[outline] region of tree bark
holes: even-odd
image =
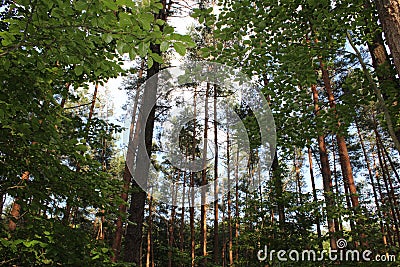
[[[226,153],[227,157],[227,180],[228,184],[227,203],[227,207],[228,227],[228,251],[229,265],[227,266],[233,266],[233,241],[232,220],[232,204],[230,186],[231,188],[230,169],[230,140],[229,133],[228,131],[226,136],[227,140],[227,149]]]
[[[379,19],[382,25],[383,30],[385,35],[385,38],[391,52],[396,69],[400,78],[400,41],[399,43],[400,37],[400,2],[397,0],[374,0],[377,8]]]
[[[128,193],[132,178],[132,174],[129,170],[127,163],[125,163],[123,178],[123,182],[124,181],[121,195],[121,199],[123,203],[119,205],[118,211],[120,214],[117,219],[116,223],[116,227],[115,234],[112,247],[113,254],[112,259],[111,257],[112,262],[117,262],[119,258],[121,248],[121,244],[123,232],[123,225],[122,214],[126,214],[127,206],[126,204],[128,200]],[[138,83],[136,88],[136,92],[134,102],[134,106],[132,112],[132,121],[130,126],[130,130],[128,148],[128,154],[133,156],[127,161],[133,163],[135,159],[134,155],[136,154],[134,152],[137,148],[139,131],[141,118],[136,118],[137,109],[139,101],[140,92],[139,91],[140,86],[139,82],[143,75],[144,61],[142,60],[140,69],[138,75]]]
[[[214,203],[214,243],[213,248],[214,263],[219,264],[220,255],[219,254],[219,214],[219,210],[218,187],[218,133],[217,110],[217,87],[218,86],[214,85],[214,93],[213,110],[213,114],[214,146]]]
[[[11,209],[10,214],[12,218],[9,220],[9,224],[8,227],[10,231],[12,231],[16,230],[17,225],[17,221],[18,221],[20,217],[21,205],[19,204],[20,198],[17,196],[14,201]],[[29,179],[30,173],[29,171],[25,171],[21,176],[21,181],[28,181]]]
[[[315,204],[319,201],[318,200],[315,182],[313,167],[312,155],[311,148],[312,147],[308,146],[308,156],[309,166],[310,176],[312,188],[313,200]],[[317,235],[319,240],[318,245],[319,243],[319,248],[322,249],[323,247],[322,241],[321,237],[322,237],[321,231],[320,220],[319,212],[317,211],[315,214],[316,221]]]
[[[239,240],[238,242],[239,236],[239,218],[240,220],[239,214],[240,210],[239,209],[239,151],[240,150],[236,149],[236,153],[235,170],[235,260],[238,261],[239,259]]]
[[[359,205],[359,201],[356,187],[353,175],[352,169],[345,139],[341,133],[336,133],[336,138],[338,146],[339,156],[343,177],[345,183],[347,183],[351,195],[350,196],[353,208],[357,208]],[[322,60],[320,60],[320,63],[324,85],[328,97],[330,108],[336,112],[336,104],[333,93],[330,80],[328,71],[323,64]],[[338,129],[341,125],[339,119],[338,121]]]
[[[136,166],[134,176],[132,183],[132,191],[128,219],[130,223],[128,223],[125,241],[124,256],[124,261],[128,262],[132,262],[139,266],[141,265],[142,251],[142,241],[144,213],[146,194],[141,187],[147,187],[147,181],[149,172],[152,144],[153,133],[155,118],[155,105],[157,89],[157,81],[153,81],[150,83],[146,83],[144,90],[141,111],[143,115],[139,115],[141,119],[140,125],[141,129],[138,136],[139,138],[138,151],[136,159]],[[158,73],[160,69],[160,63],[154,62],[152,67],[147,70],[147,77],[149,78]],[[160,45],[151,44],[150,47],[153,53],[160,54]],[[144,140],[144,144],[139,140]]]
[[[200,220],[201,227],[200,231],[201,237],[201,249],[203,258],[201,266],[207,266],[207,216],[206,191],[202,189],[201,194],[201,203],[202,201],[201,210],[201,222]],[[205,94],[204,122],[204,126],[203,141],[204,139],[203,148],[203,167],[202,172],[201,185],[205,187],[208,183],[207,178],[207,154],[208,122],[208,96],[210,89],[210,84],[207,82]]]
[[[333,250],[337,249],[336,238],[334,237],[335,229],[334,220],[332,219],[333,215],[333,211],[332,210],[335,205],[332,193],[332,181],[331,172],[330,168],[328,155],[325,142],[325,135],[318,135],[318,141],[319,153],[321,165],[321,172],[323,180],[323,185],[326,207],[328,230],[330,238],[330,245]],[[319,114],[319,108],[318,103],[319,99],[317,90],[315,85],[312,85],[311,89],[312,89],[314,104],[314,108],[316,116],[320,115]]]
[[[278,160],[277,151],[275,151],[275,153],[271,168],[274,181],[275,191],[275,197],[277,204],[278,209],[278,213],[280,228],[284,230],[285,222],[285,209],[283,201],[283,188],[281,170],[280,172]]]
[[[195,172],[191,172],[190,179],[190,189],[191,195],[190,193],[191,206],[189,207],[190,221],[190,231],[191,239],[190,243],[191,251],[191,266],[194,267],[195,265],[195,232],[194,211],[194,184]],[[196,86],[194,89],[194,96],[193,100],[194,110],[193,133],[192,152],[192,160],[195,160],[196,156],[196,129],[197,125],[196,114],[197,114],[196,109],[196,95],[197,97]]]
[[[174,236],[174,228],[176,212],[176,197],[177,191],[176,184],[172,185],[174,186],[172,194],[172,202],[171,215],[170,217],[168,231],[169,235],[168,242],[168,267],[170,267],[174,266],[172,258],[173,254]],[[178,181],[180,176],[180,171],[179,168],[177,171]]]
[[[148,195],[149,209],[148,225],[147,234],[147,240],[146,259],[146,267],[150,267],[153,263],[151,255],[152,255],[152,222],[153,204],[153,199],[151,195],[150,194]]]
[[[391,116],[395,121],[398,116],[398,105],[400,105],[399,101],[398,101],[400,93],[399,92],[400,87],[399,80],[395,76],[392,65],[387,52],[384,41],[382,37],[382,33],[378,32],[374,36],[373,40],[367,44],[371,57],[373,66],[379,82],[379,86],[381,90],[383,99],[388,106],[389,111]],[[394,130],[396,138],[400,143],[400,126],[394,125]],[[370,27],[377,26],[377,21],[372,21]],[[365,1],[368,8],[370,6],[369,2]]]

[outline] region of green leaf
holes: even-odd
[[[123,27],[132,25],[131,16],[130,16],[126,13],[122,13],[119,15],[120,19],[120,25],[123,26]]]
[[[83,71],[83,66],[79,65],[75,66],[75,67],[74,71],[77,76],[78,76],[82,75]]]
[[[147,61],[147,65],[149,65],[146,67],[151,68],[153,66],[154,62],[152,58],[150,56]]]
[[[150,43],[146,43],[143,42],[139,43],[138,48],[138,52],[139,56],[144,57],[147,55],[150,45]]]
[[[186,49],[185,45],[184,45],[180,42],[176,42],[173,44],[175,51],[176,49],[176,52],[180,54],[182,56],[184,56],[186,53]]]
[[[155,53],[151,53],[150,55],[154,60],[155,61],[159,63],[163,63],[163,60],[161,56]]]
[[[102,35],[103,40],[107,43],[110,43],[113,39],[112,34],[107,33]]]
[[[131,60],[135,60],[134,59],[136,56],[136,51],[134,47],[131,47],[130,51],[129,52],[129,56]]]
[[[117,41],[117,50],[120,55],[123,55],[124,53],[124,48],[126,45],[125,43],[121,41]]]
[[[84,153],[87,149],[87,146],[84,144],[79,144],[74,148],[78,151],[83,151]]]
[[[170,34],[174,32],[174,28],[172,26],[166,25],[165,24],[164,31],[163,29],[164,34]]]
[[[112,0],[104,0],[103,2],[105,6],[109,8],[114,11],[118,9],[118,7],[116,3]]]
[[[169,47],[169,43],[167,41],[163,41],[162,43],[161,41],[160,47],[160,51],[163,52],[167,51]]]

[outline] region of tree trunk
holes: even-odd
[[[207,216],[206,191],[202,189],[201,194],[201,203],[202,201],[201,210],[201,222],[200,220],[201,228],[201,249],[203,258],[202,262],[202,266],[207,266]],[[208,96],[210,89],[210,84],[207,82],[205,95],[204,122],[204,128],[203,141],[204,139],[203,148],[203,165],[202,174],[201,185],[205,187],[208,183],[207,178],[207,154],[208,122]]]
[[[233,246],[232,215],[232,204],[230,186],[231,188],[230,171],[230,140],[229,133],[228,131],[226,136],[227,140],[227,149],[226,153],[227,163],[227,179],[228,185],[227,202],[227,206],[228,226],[228,251],[229,265],[227,266],[233,266]]]
[[[354,180],[352,169],[345,139],[340,133],[336,133],[336,139],[338,144],[338,148],[340,161],[344,182],[347,183],[351,195],[350,196],[353,208],[357,208],[359,205],[359,201],[356,186]],[[335,102],[328,71],[324,66],[324,65],[321,59],[320,63],[324,85],[328,97],[330,108],[336,112],[336,104]],[[341,125],[339,119],[338,121],[338,129]]]
[[[335,144],[333,138],[332,136],[332,145],[333,165],[333,175],[335,183],[335,192],[338,197],[340,194],[339,188],[339,184],[337,172],[336,163],[336,155]],[[338,217],[337,219],[336,217],[334,222],[335,224],[335,231],[338,232],[343,229],[342,224],[341,214],[339,212]],[[347,206],[349,209],[351,208],[350,201],[348,193],[348,188],[345,182],[344,184]],[[355,228],[352,228],[352,220],[350,220],[351,229],[353,230]]]
[[[217,110],[217,87],[218,86],[214,85],[213,117],[214,123],[213,121],[214,131],[214,151],[215,149],[214,156],[214,244],[213,246],[214,264],[219,264],[220,255],[219,254],[219,220],[218,216],[219,210],[218,187],[218,133]]]
[[[368,43],[368,48],[371,55],[372,63],[376,73],[379,82],[379,86],[381,89],[382,95],[389,108],[389,112],[392,107],[397,107],[400,103],[398,103],[400,85],[393,72],[393,68],[388,55],[382,35],[379,31],[374,35],[374,39]],[[398,141],[400,142],[400,127],[396,127],[394,124],[395,137],[396,136]],[[390,115],[396,120],[398,108],[394,109],[396,110],[391,110]],[[377,26],[377,22],[373,21],[370,27]],[[367,1],[366,1],[367,8],[371,4]],[[391,95],[387,91],[392,91],[391,93],[396,95]]]
[[[94,112],[95,105],[97,100],[98,87],[99,83],[96,83],[95,86],[93,94],[90,108],[87,122],[86,127],[85,140],[88,141],[88,138],[90,126]],[[71,215],[71,211],[74,207],[71,206],[70,201],[71,200],[67,199],[63,218],[62,220],[64,225],[68,225]],[[77,162],[75,171],[78,175],[79,174],[81,167],[79,162]],[[82,155],[84,154],[83,150],[80,154]],[[65,106],[65,102],[61,104]]]
[[[380,22],[381,22],[385,37],[387,43],[391,52],[396,69],[399,76],[400,76],[400,41],[399,43],[400,37],[400,2],[397,0],[375,0]]]
[[[236,153],[235,172],[235,260],[238,261],[239,259],[239,240],[238,242],[239,236],[239,218],[240,220],[239,213],[239,151],[237,148]]]
[[[2,221],[3,211],[5,198],[5,194],[0,194],[0,222]]]
[[[10,231],[12,231],[16,230],[17,224],[18,219],[19,221],[20,216],[21,206],[19,203],[19,197],[16,197],[13,203],[10,214],[12,218],[9,220],[9,224],[8,227]],[[28,181],[29,179],[30,173],[29,171],[25,171],[21,176],[21,180],[24,181]]]
[[[389,109],[386,105],[385,101],[382,95],[381,90],[376,84],[365,63],[360,52],[355,45],[352,40],[352,38],[349,32],[347,32],[347,38],[351,46],[355,52],[358,59],[362,67],[364,73],[368,81],[373,88],[375,94],[378,100],[378,103],[383,111],[387,126],[389,134],[392,139],[395,146],[398,151],[400,152],[400,141],[397,135],[396,134],[395,126],[392,120],[392,117],[389,111]]]
[[[334,200],[332,194],[332,181],[328,155],[325,142],[325,136],[321,134],[318,138],[319,151],[321,166],[321,172],[323,180],[323,186],[326,205],[327,220],[329,236],[330,236],[330,245],[333,250],[337,249],[336,240],[334,236],[335,230],[334,220],[332,219],[333,215],[333,211],[332,210],[335,205]],[[316,116],[320,115],[319,114],[319,110],[318,103],[319,99],[317,90],[315,85],[312,85],[312,89],[314,104],[314,108]]]
[[[191,243],[191,266],[194,267],[195,265],[195,232],[194,211],[194,184],[195,172],[191,172],[190,181],[191,202],[191,206],[189,207],[190,219],[190,223]],[[195,160],[196,156],[196,129],[197,125],[196,114],[197,114],[196,109],[196,86],[194,89],[194,95],[193,99],[194,111],[193,131],[192,152],[192,160]]]
[[[387,239],[386,234],[384,228],[381,211],[380,212],[380,207],[376,186],[375,184],[371,166],[368,158],[365,146],[363,137],[360,130],[357,119],[356,118],[355,123],[356,127],[358,136],[360,140],[361,147],[363,152],[364,159],[366,163],[368,171],[368,174],[370,182],[373,192],[376,209],[380,222],[380,226],[382,234],[383,242],[386,247],[387,243]]]
[[[395,193],[395,191],[389,170],[384,157],[383,146],[380,136],[379,131],[378,133],[376,122],[374,125],[374,131],[376,139],[377,152],[380,166],[382,171],[382,176],[387,194],[387,196],[390,206],[396,233],[399,245],[400,245],[400,230],[399,228],[400,224],[399,219],[400,221],[400,214],[398,202]]]
[[[153,199],[151,195],[150,194],[148,195],[149,209],[148,225],[147,234],[147,240],[146,259],[146,267],[150,267],[152,264],[153,263],[151,255],[152,253],[152,221],[153,203]]]
[[[184,250],[184,238],[185,220],[185,207],[184,207],[186,192],[186,186],[187,172],[185,169],[183,176],[182,204],[181,209],[181,217],[179,234],[180,240],[180,251],[183,252]],[[185,162],[187,162],[188,158],[188,150],[186,146],[185,153]]]
[[[284,209],[285,209],[283,201],[283,188],[281,170],[280,172],[278,160],[277,151],[275,151],[275,153],[271,168],[274,182],[275,190],[275,197],[277,204],[278,209],[278,213],[280,228],[284,230],[285,222],[285,213]]]
[[[168,266],[170,267],[174,266],[173,263],[172,258],[173,254],[174,236],[174,228],[176,212],[176,197],[177,191],[176,184],[174,184],[172,195],[172,203],[171,214],[169,222],[168,233],[169,231],[168,246]],[[175,172],[177,172],[178,179],[176,180],[179,180],[180,176],[180,171],[179,169]]]
[[[312,156],[311,148],[312,147],[308,146],[308,154],[309,166],[310,176],[312,188],[313,200],[315,204],[319,201],[318,200],[315,182],[313,167]],[[315,213],[316,223],[317,233],[319,241],[318,244],[319,244],[319,248],[322,249],[323,247],[322,241],[321,237],[322,237],[321,231],[320,220],[320,216],[318,211],[316,212]]]
[[[123,232],[123,225],[122,214],[125,214],[127,209],[128,193],[130,185],[132,179],[132,175],[128,167],[127,163],[125,163],[123,178],[123,182],[124,181],[121,195],[121,199],[124,203],[120,204],[118,210],[119,214],[116,223],[116,227],[115,234],[112,247],[113,254],[112,259],[111,257],[112,262],[117,262],[119,258],[121,248],[121,244]],[[139,101],[140,91],[139,93],[140,86],[139,82],[143,75],[144,61],[142,60],[140,69],[138,75],[138,83],[136,88],[136,92],[134,102],[134,106],[132,112],[132,121],[131,121],[127,156],[132,155],[131,159],[127,159],[128,164],[133,164],[135,159],[134,157],[135,153],[134,152],[137,148],[138,141],[138,137],[140,126],[140,122],[141,118],[136,118],[137,109]]]
[[[147,182],[149,171],[155,115],[155,105],[157,89],[157,81],[149,83],[146,83],[143,94],[143,98],[141,107],[141,111],[143,115],[139,115],[141,119],[140,125],[138,151],[136,159],[136,166],[134,176],[132,183],[132,192],[128,219],[130,223],[128,223],[125,241],[124,256],[124,261],[134,263],[138,266],[141,266],[142,250],[142,230],[144,215],[144,210],[146,194],[141,187],[147,187]],[[161,64],[154,62],[152,67],[147,70],[147,79],[158,73]],[[160,55],[160,45],[151,44],[150,47],[152,52]],[[139,140],[145,140],[144,143]]]

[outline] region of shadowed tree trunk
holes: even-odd
[[[144,89],[141,107],[142,107],[141,111],[143,115],[138,114],[141,120],[140,125],[141,129],[138,136],[139,140],[138,149],[135,172],[133,176],[134,178],[132,182],[132,191],[129,211],[127,231],[126,232],[124,252],[124,261],[128,262],[132,262],[139,266],[141,265],[142,251],[142,241],[145,199],[146,199],[146,194],[141,187],[147,187],[147,182],[149,171],[152,143],[155,115],[155,104],[157,89],[157,81],[153,80],[151,83],[147,83]],[[153,66],[147,70],[147,77],[149,78],[158,73],[160,67],[159,63],[154,62]],[[150,47],[153,53],[160,54],[160,45],[151,44]],[[140,140],[144,140],[144,144]]]
[[[400,37],[400,2],[397,0],[375,0],[376,5],[379,17],[385,36],[386,41],[390,49],[397,72],[400,77],[400,41],[399,43]]]
[[[9,221],[8,229],[11,231],[17,230],[16,229],[17,225],[17,221],[18,221],[20,217],[21,205],[19,204],[20,198],[17,196],[14,201],[10,212],[11,218]],[[29,180],[30,173],[29,171],[25,171],[21,176],[21,181],[25,182]],[[2,198],[3,200],[3,195]]]
[[[219,206],[218,191],[218,138],[218,133],[217,110],[217,87],[218,86],[214,85],[214,93],[213,110],[213,114],[214,146],[214,203],[214,243],[213,247],[214,263],[218,265],[220,257],[219,252],[219,220],[218,215],[219,211],[218,204]]]
[[[116,226],[115,234],[112,247],[113,253],[112,262],[117,262],[119,258],[121,248],[121,244],[123,232],[123,225],[122,214],[126,214],[127,207],[126,203],[128,200],[128,193],[130,185],[132,178],[131,172],[129,170],[127,163],[125,163],[123,178],[123,187],[121,195],[121,199],[124,203],[120,203],[118,210],[120,214],[117,219]],[[136,121],[136,116],[140,93],[139,90],[140,86],[139,82],[143,75],[144,61],[142,60],[140,69],[138,75],[138,80],[132,113],[132,121],[130,127],[129,141],[128,148],[128,152],[132,157],[127,161],[132,163],[135,159],[134,152],[137,148],[138,141],[138,137],[140,126],[140,116]]]
[[[312,147],[308,146],[308,156],[309,166],[310,176],[312,188],[313,199],[314,203],[317,203],[318,201],[317,193],[316,188],[314,174],[313,168],[312,153],[311,148]],[[315,215],[316,221],[317,234],[319,239],[318,245],[319,243],[319,248],[322,249],[323,247],[322,241],[321,236],[322,238],[320,222],[320,216],[318,211]]]
[[[201,266],[207,266],[207,208],[207,199],[206,191],[202,189],[201,194],[201,203],[202,201],[201,210],[201,222],[200,220],[201,227],[200,231],[201,237],[201,249],[203,258]],[[207,145],[208,131],[208,95],[210,91],[210,84],[207,82],[205,94],[204,115],[204,130],[203,137],[204,141],[203,148],[203,167],[202,172],[201,185],[205,187],[208,183],[207,178]]]
[[[336,239],[334,236],[335,231],[335,227],[333,218],[333,209],[335,205],[332,193],[332,181],[331,172],[330,168],[328,155],[325,142],[325,135],[318,135],[318,142],[319,152],[321,167],[321,172],[323,180],[323,186],[326,205],[327,218],[328,230],[330,238],[330,246],[333,250],[337,249]],[[318,103],[319,99],[317,89],[315,85],[312,85],[312,89],[315,113],[317,117],[319,114],[319,108]]]
[[[195,265],[195,231],[194,210],[194,184],[195,172],[191,172],[190,179],[190,196],[191,206],[189,207],[190,219],[190,232],[191,238],[190,242],[191,254],[191,266],[194,267]],[[194,113],[193,118],[194,116],[193,127],[193,131],[192,152],[192,160],[195,160],[196,156],[196,129],[197,125],[196,116],[197,112],[196,111],[196,98],[197,94],[196,90],[197,88],[195,86],[194,91],[193,103],[194,109]]]

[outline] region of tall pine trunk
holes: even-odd
[[[219,250],[219,214],[218,183],[218,133],[217,110],[217,87],[218,86],[214,85],[214,90],[213,113],[213,119],[214,141],[214,196],[214,243],[213,247],[214,263],[218,265],[220,259]]]
[[[375,0],[376,5],[379,17],[385,36],[386,41],[390,49],[397,72],[400,77],[400,41],[399,43],[400,37],[400,2],[397,0]]]
[[[126,213],[127,207],[126,203],[128,200],[128,192],[131,184],[132,176],[129,170],[127,163],[125,163],[124,171],[123,176],[123,186],[121,196],[121,200],[124,202],[119,205],[118,212],[121,214],[117,217],[115,234],[112,247],[113,254],[112,259],[111,257],[112,262],[117,262],[119,258],[123,233],[123,221],[122,216]],[[140,81],[143,75],[144,61],[142,60],[140,69],[138,75],[138,83],[136,88],[136,92],[134,100],[134,104],[132,112],[132,121],[130,127],[129,141],[128,148],[128,155],[133,156],[129,159],[127,159],[128,164],[133,163],[135,159],[134,157],[135,153],[133,153],[137,148],[138,141],[138,137],[140,126],[140,118],[136,119],[136,115],[138,108],[140,92],[139,91],[140,85],[139,81]]]
[[[311,181],[312,189],[313,200],[316,205],[318,203],[318,199],[317,194],[315,182],[313,167],[312,154],[311,148],[312,147],[308,146],[308,155],[309,167],[310,177]],[[315,213],[315,224],[316,222],[317,235],[319,240],[318,245],[319,243],[319,248],[322,249],[323,248],[322,241],[321,237],[322,237],[321,231],[320,220],[320,216],[318,210]]]
[[[150,83],[146,83],[143,94],[142,105],[141,103],[140,125],[138,151],[136,159],[136,166],[134,176],[132,183],[132,191],[129,211],[127,231],[126,230],[124,253],[124,261],[134,263],[138,266],[141,266],[142,250],[142,241],[144,213],[146,194],[140,186],[147,187],[147,182],[149,171],[153,133],[155,118],[155,111],[156,107],[154,104],[156,99],[157,87],[157,81],[153,81]],[[154,62],[153,66],[147,70],[147,79],[158,73],[160,69],[160,63]],[[150,47],[153,53],[160,55],[160,45],[156,44],[151,44]],[[144,144],[139,140],[144,140]],[[147,121],[146,118],[147,113],[148,114]]]
[[[335,226],[333,218],[333,209],[335,205],[332,193],[332,180],[330,167],[328,155],[325,142],[325,135],[318,135],[318,141],[319,153],[321,165],[321,172],[323,180],[323,186],[326,206],[327,220],[328,229],[330,240],[330,246],[333,250],[337,249],[336,239],[334,235],[335,231]],[[314,108],[316,116],[320,115],[319,114],[319,107],[318,103],[319,99],[317,89],[315,85],[312,85],[312,89],[314,104]]]
[[[351,195],[350,196],[353,208],[357,208],[359,205],[359,201],[356,187],[354,179],[351,165],[347,147],[344,136],[338,132],[336,136],[338,147],[340,162],[344,181],[348,187]],[[323,64],[322,60],[320,60],[320,65],[325,89],[328,96],[329,104],[331,109],[333,109],[336,113],[336,103],[334,97],[333,91],[332,89],[328,71]],[[338,129],[342,125],[338,119]]]
[[[191,258],[191,266],[194,267],[195,265],[195,231],[194,210],[194,184],[195,172],[191,172],[190,179],[190,200],[191,204],[189,208],[190,218],[190,236],[191,236],[190,240]],[[197,94],[196,90],[197,88],[195,86],[194,91],[193,104],[194,108],[194,112],[193,131],[192,152],[192,160],[195,160],[196,156],[196,129],[197,125],[196,114],[197,114],[196,109],[196,98]]]
[[[202,175],[201,180],[201,185],[205,188],[208,182],[207,179],[207,154],[208,122],[208,96],[210,89],[210,84],[207,82],[205,94],[204,113],[204,126],[203,141],[204,139],[203,148],[203,168],[201,174]],[[201,192],[201,203],[202,201],[201,210],[201,222],[200,220],[201,227],[200,231],[201,235],[201,250],[203,258],[202,262],[202,266],[207,266],[207,217],[206,190],[203,189]]]

